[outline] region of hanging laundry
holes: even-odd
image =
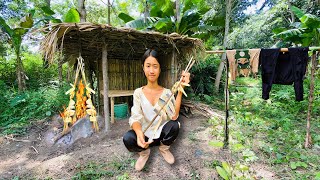
[[[290,85],[294,84],[294,86],[296,101],[303,101],[303,79],[306,71],[308,56],[308,48],[288,48],[289,52],[280,52],[279,48],[276,49],[262,49],[260,55],[260,59],[262,70],[262,98],[266,100],[269,99],[269,94],[271,90],[272,84]]]
[[[230,77],[233,82],[238,75],[239,74],[246,77],[247,77],[252,73],[255,77],[258,71],[259,60],[260,50],[262,49],[250,49],[248,50],[227,50],[226,53],[229,64]],[[238,72],[239,69],[239,73]]]

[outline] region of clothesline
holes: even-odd
[[[308,47],[308,50],[313,52],[312,55],[312,65],[311,72],[310,85],[310,89],[308,101],[309,101],[307,119],[307,127],[306,131],[307,131],[306,137],[305,148],[310,147],[311,143],[310,123],[312,107],[312,103],[314,98],[314,81],[315,77],[316,61],[316,51],[320,52],[320,47]],[[230,77],[226,76],[225,91],[225,114],[226,112],[225,119],[224,131],[225,136],[224,143],[224,147],[227,147],[229,143],[229,129],[228,125],[229,111],[229,90],[228,85],[229,85],[228,81]],[[211,51],[206,51],[207,54],[222,54],[227,52],[227,50],[215,50]],[[289,52],[289,48],[280,48],[280,52]],[[226,72],[228,75],[229,65],[229,61],[226,61],[225,66],[226,64]],[[233,51],[241,51],[248,50],[250,49],[233,49]],[[299,101],[303,99],[303,96],[302,98],[298,98]],[[297,101],[297,97],[296,95],[296,99]],[[270,97],[266,98],[267,99]]]
[[[221,54],[226,52],[228,50],[213,50],[211,51],[206,51],[206,53],[211,54]],[[320,51],[320,47],[309,47],[309,51]],[[280,52],[287,52],[289,51],[288,48],[280,48]],[[240,49],[243,50],[245,49]]]

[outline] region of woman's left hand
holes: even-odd
[[[182,76],[181,74],[182,78],[182,82],[188,84],[189,84],[190,80],[190,73],[185,73],[187,72],[182,71]]]

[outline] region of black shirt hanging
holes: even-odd
[[[294,82],[294,86],[296,101],[303,101],[303,79],[306,71],[308,56],[308,47],[303,48],[288,48],[289,52],[280,52],[280,48],[274,49],[261,49],[260,57],[260,61],[262,70],[262,98],[266,100],[269,99],[269,94],[271,90],[272,84],[292,85]]]

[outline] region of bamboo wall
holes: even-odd
[[[108,59],[108,68],[109,86],[109,90],[134,90],[138,88],[147,84],[147,81],[143,71],[142,64],[141,60],[128,60],[112,59]],[[160,57],[162,58],[160,59],[161,67],[161,71],[159,79],[159,84],[164,87],[170,89],[176,80],[177,72],[176,74],[177,66],[177,61],[171,54]],[[103,93],[103,86],[102,81],[103,83],[102,68],[102,61],[98,61],[99,65],[99,91]],[[130,97],[123,97],[115,98],[115,103],[126,102],[132,107],[132,96]],[[100,105],[103,106],[103,94],[100,99]]]

